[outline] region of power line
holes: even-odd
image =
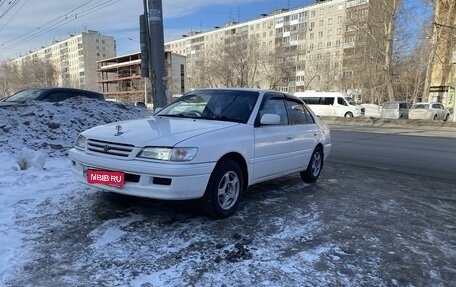
[[[17,5],[20,1],[21,0],[15,0],[9,3],[10,7],[9,5],[1,15],[0,13],[0,19],[2,18]]]
[[[91,0],[86,2],[64,14],[45,23],[34,30],[28,32],[21,35],[17,38],[11,41],[3,43],[0,51],[13,48],[28,41],[36,38],[48,32],[56,29],[79,18],[81,18],[117,2],[122,0]]]
[[[0,26],[0,33],[7,25],[17,14],[24,6],[27,2],[29,0],[25,0],[19,8],[7,21],[1,28]]]

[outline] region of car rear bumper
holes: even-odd
[[[197,164],[181,163],[158,162],[135,160],[128,160],[89,154],[74,148],[69,151],[72,172],[75,178],[83,183],[109,191],[127,195],[158,199],[182,200],[199,198],[203,196],[208,182],[216,163],[201,163]],[[123,172],[125,175],[125,184],[119,187],[100,184],[89,184],[87,180],[86,172],[88,168]]]

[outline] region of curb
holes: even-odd
[[[376,127],[387,128],[393,128],[416,129],[435,130],[456,131],[456,122],[446,121],[417,120],[403,119],[389,119],[369,117],[358,117],[354,118],[336,117],[320,117],[325,123],[330,125],[332,124],[352,126]]]

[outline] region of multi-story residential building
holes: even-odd
[[[369,8],[369,0],[317,0],[315,4],[291,10],[282,9],[266,14],[262,14],[260,18],[240,23],[232,22],[206,32],[193,32],[182,38],[165,43],[165,50],[187,56],[187,74],[188,88],[197,88],[203,86],[248,86],[275,89],[290,92],[309,90],[346,91],[356,92],[359,88],[357,74],[360,69],[355,56],[359,52],[354,49],[362,44],[363,38],[359,36],[354,28],[353,18],[366,20]],[[229,68],[234,72],[229,73],[219,68],[223,66]]]
[[[11,61],[7,64],[14,65],[20,69],[23,63],[36,58],[42,59],[51,64],[55,67],[58,76],[57,85],[63,87],[71,87],[99,91],[101,90],[101,86],[98,82],[97,61],[107,58],[113,58],[116,54],[116,45],[113,37],[102,35],[96,31],[88,30],[78,35],[74,35],[63,41],[55,41],[54,44]]]
[[[441,5],[435,5],[441,8],[436,11],[436,16],[434,25],[435,35],[437,42],[434,59],[432,67],[431,80],[431,84],[428,99],[422,99],[432,102],[441,102],[447,107],[452,108],[455,106],[456,88],[456,12],[455,14],[456,4],[454,1],[442,0],[438,0]]]
[[[101,74],[101,78],[99,82],[102,86],[102,92],[106,98],[124,102],[129,101],[151,102],[150,95],[150,82],[148,78],[141,78],[141,53],[135,53],[133,54],[125,55],[99,61],[98,64],[98,70]],[[169,93],[169,101],[173,95],[183,94],[185,91],[185,56],[165,52],[165,66],[166,86]]]

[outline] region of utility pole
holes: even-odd
[[[454,73],[455,81],[452,95],[450,92],[450,86],[449,89],[449,99],[450,97],[449,105],[452,105],[453,121],[454,122],[456,122],[456,72]],[[453,50],[452,55],[452,64],[455,65],[456,65],[456,50]],[[449,108],[448,106],[447,108]]]
[[[147,0],[149,1],[143,0],[144,8],[144,14],[140,16],[141,67],[141,75],[145,77],[149,77],[151,85],[151,96],[154,109],[165,106],[167,103],[165,79],[165,60],[164,41],[163,28],[162,5],[162,0]]]

